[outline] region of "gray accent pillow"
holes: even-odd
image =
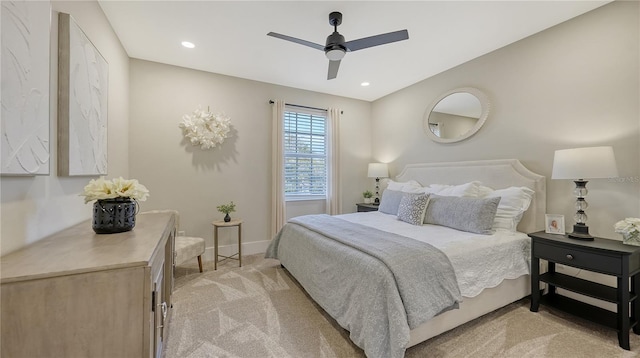
[[[403,192],[389,189],[386,189],[382,194],[379,207],[378,206],[378,211],[384,213],[393,215],[397,215],[399,205],[404,193]]]
[[[426,208],[429,201],[429,194],[421,194],[403,193],[398,209],[398,213],[397,215],[399,220],[415,225],[422,225],[424,218]]]
[[[424,217],[424,223],[444,226],[463,231],[488,235],[493,233],[492,226],[500,199],[499,197],[491,198],[479,198],[461,197],[441,196],[432,194]]]

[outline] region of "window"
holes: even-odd
[[[327,144],[326,111],[318,111],[294,108],[286,106],[284,116],[284,184],[285,196],[287,200],[304,199],[326,199],[327,187]]]

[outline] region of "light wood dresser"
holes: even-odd
[[[172,213],[137,214],[135,228],[129,232],[104,235],[94,234],[90,220],[81,223],[0,258],[0,303],[1,323],[0,348],[2,357],[160,357],[166,330],[165,319],[171,306],[171,295],[173,283],[173,240],[175,236],[175,219]]]

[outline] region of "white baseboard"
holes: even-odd
[[[261,241],[257,241],[242,243],[242,252],[243,256],[257,254],[265,253],[268,246],[271,241],[269,240],[265,240]],[[218,248],[220,255],[229,256],[237,253],[237,245],[223,245]],[[210,247],[206,247],[205,252],[203,255],[203,261],[213,261],[214,255],[214,247],[212,246]]]

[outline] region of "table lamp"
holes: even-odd
[[[586,225],[587,217],[585,210],[589,205],[584,199],[588,192],[586,188],[587,180],[583,179],[607,178],[618,177],[618,172],[612,146],[603,146],[601,147],[592,147],[561,150],[555,150],[552,173],[552,179],[572,179],[576,185],[574,194],[577,198],[575,206],[577,211],[574,217],[575,222],[572,233],[568,234],[569,238],[584,240],[593,240],[593,236],[589,234],[588,226]]]
[[[369,163],[368,168],[368,178],[376,178],[376,190],[374,202],[374,205],[379,205],[380,201],[379,200],[379,184],[380,178],[384,178],[388,177],[388,165],[385,163]]]

